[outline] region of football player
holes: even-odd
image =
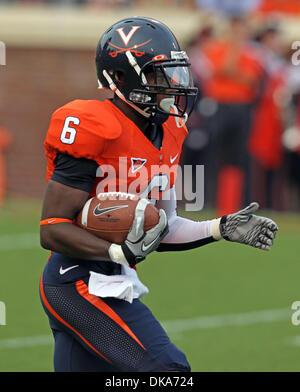
[[[152,18],[134,17],[121,20],[110,27],[100,39],[96,53],[96,64],[99,88],[113,90],[113,100],[75,100],[56,110],[52,116],[45,141],[48,184],[44,200],[40,226],[41,246],[52,251],[40,281],[40,296],[55,339],[54,371],[190,371],[190,366],[184,354],[171,341],[151,312],[139,299],[149,291],[138,278],[134,265],[143,260],[153,251],[179,251],[198,247],[224,238],[266,250],[270,249],[278,226],[270,219],[253,215],[259,204],[254,203],[242,210],[221,218],[197,222],[177,216],[174,186],[175,177],[169,169],[179,161],[182,145],[187,133],[185,123],[197,94],[197,89],[193,87],[187,56],[168,27]],[[73,220],[89,198],[95,195],[104,179],[111,186],[100,167],[113,167],[116,173],[116,191],[129,189],[141,169],[149,174],[138,187],[144,197],[136,209],[133,225],[123,245],[119,245],[102,240],[73,224]],[[156,200],[160,218],[158,225],[144,233],[144,212],[147,205],[145,198]],[[120,176],[124,169],[128,171],[128,177]]]

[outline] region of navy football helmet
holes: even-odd
[[[176,38],[167,26],[160,22],[150,18],[140,17],[134,17],[121,20],[110,27],[101,37],[96,52],[96,64],[99,88],[108,88],[115,92],[121,99],[151,121],[163,122],[171,115],[176,117],[178,127],[182,126],[186,121],[193,108],[197,95],[198,89],[193,86],[193,82],[186,53],[181,50]],[[158,105],[157,95],[165,96]],[[178,117],[183,119],[178,122]]]

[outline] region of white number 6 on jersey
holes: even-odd
[[[70,116],[66,118],[62,132],[60,138],[61,142],[65,144],[73,144],[75,140],[76,134],[77,132],[75,128],[70,127],[70,123],[72,123],[74,125],[79,125],[80,121],[79,118],[71,116]]]

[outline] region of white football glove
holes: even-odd
[[[264,250],[269,250],[273,243],[278,227],[274,220],[264,217],[251,214],[259,209],[259,203],[254,202],[245,208],[235,213],[228,215],[222,217],[220,223],[220,232],[223,238],[227,240],[249,245]]]

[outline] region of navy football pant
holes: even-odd
[[[49,318],[55,341],[54,364],[55,371],[90,371],[107,372],[111,371],[124,372],[144,372],[173,370],[178,371],[191,371],[185,356],[169,339],[166,333],[150,311],[143,303],[136,299],[131,303],[113,298],[102,298],[89,294],[87,285],[82,280],[75,283],[58,286],[43,284],[41,279],[40,293],[43,306]]]

